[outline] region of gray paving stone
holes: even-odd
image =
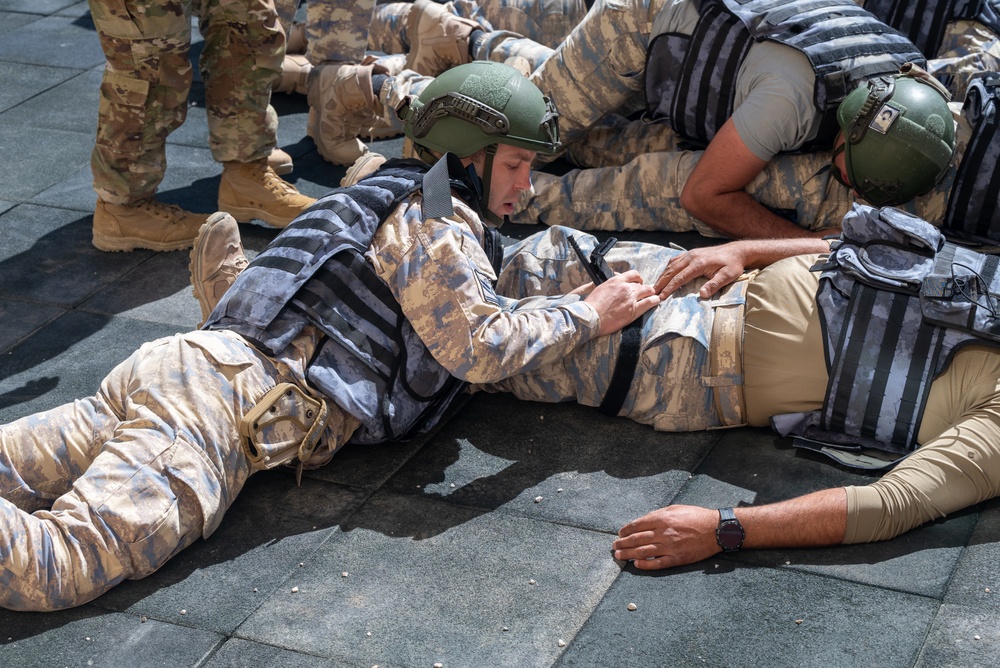
[[[789,567],[941,599],[975,523],[975,516],[961,513],[945,522],[932,523],[891,541],[869,544],[817,549],[747,551],[732,557],[742,562]],[[862,485],[877,480],[876,476],[852,472],[831,463],[824,457],[796,451],[769,431],[748,429],[727,434],[698,470],[698,474],[678,497],[677,502],[714,507],[731,506],[740,504],[761,505],[826,488],[848,485]]]
[[[0,9],[5,11],[31,13],[41,15],[47,15],[61,10],[75,3],[75,0],[0,0]]]
[[[185,251],[156,253],[114,282],[79,305],[80,310],[109,315],[120,315],[135,319],[174,324],[187,324],[189,329],[196,329],[201,320],[200,308],[193,294],[189,278],[189,252]]]
[[[40,19],[40,14],[22,13],[19,11],[5,11],[4,1],[0,0],[0,34],[17,31],[21,29],[22,27]]]
[[[236,638],[228,641],[209,659],[203,668],[330,668],[331,664],[329,660],[300,653],[290,651],[264,644],[251,642]]]
[[[0,409],[0,423],[5,423],[25,415],[49,409],[76,399],[93,395],[103,378],[114,366],[123,361],[143,343],[183,329],[162,324],[75,312],[69,312],[44,327],[37,333],[0,358],[0,396],[16,398]]]
[[[914,668],[993,668],[998,665],[1000,653],[1000,617],[995,610],[985,610],[975,607],[946,604],[941,607]]]
[[[41,93],[66,80],[75,77],[76,73],[60,68],[54,68],[45,66],[0,62],[0,80],[4,80],[4,86],[0,88],[0,112],[4,112],[37,96]],[[18,122],[13,115],[4,115],[0,117],[4,124]],[[0,25],[8,15],[0,12]]]
[[[289,590],[272,595],[239,630],[240,637],[333,659],[339,665],[429,666],[439,661],[446,666],[549,666],[561,651],[556,641],[574,636],[619,572],[607,554],[608,536],[575,528],[449,505],[427,498],[379,493],[372,497],[288,584]]]
[[[27,72],[12,72],[19,78],[29,74],[40,78],[31,83],[37,90],[26,87],[25,94],[0,117],[3,123],[19,126],[37,142],[51,129],[89,134],[92,142],[96,134],[97,110],[103,65],[80,72],[59,68],[50,68],[31,65],[13,65],[0,63],[0,77],[4,68],[18,68]],[[81,108],[94,109],[94,114],[80,114]],[[53,72],[62,75],[62,79],[55,79]]]
[[[18,160],[0,161],[0,199],[24,201],[78,170],[82,166],[89,164],[89,160],[94,141],[93,132],[88,134],[53,130],[45,133],[46,148],[43,152],[38,150],[38,137],[32,132],[26,132],[24,128],[4,123],[0,114],[0,144],[8,154],[20,156]]]
[[[89,606],[59,613],[17,613],[0,610],[0,665],[21,668],[50,668],[66,666],[120,666],[155,665],[164,668],[197,667],[220,646],[224,638],[206,630],[164,623],[151,619],[144,622],[135,616],[102,612]]]
[[[251,477],[215,534],[187,549],[146,579],[123,583],[95,601],[95,605],[231,635],[243,621],[271,596],[284,597],[288,583],[313,562],[316,551],[342,521],[359,506],[364,497],[364,493],[339,486],[307,480],[298,488],[290,471],[265,472]]]
[[[982,504],[975,529],[962,554],[944,598],[945,603],[991,612],[995,615],[1000,615],[1000,574],[996,566],[1000,561],[1000,503],[995,500]]]
[[[558,666],[709,666],[782,668],[878,666],[884,668],[911,666],[939,605],[932,599],[796,572],[727,564],[723,559],[710,561],[654,576],[630,570],[622,574],[585,625],[569,645]],[[636,603],[637,611],[627,611],[627,604]]]
[[[17,63],[26,63],[76,69],[89,69],[105,61],[93,23],[89,16],[81,18],[57,16],[48,16],[22,26],[19,30],[8,32],[0,44],[0,60]]]
[[[0,296],[65,306],[74,306],[107,286],[150,258],[154,254],[146,250],[128,253],[103,253],[92,246],[92,215],[61,209],[24,204],[0,215],[0,224],[4,228],[5,239],[0,251],[0,269],[4,278],[0,285]]]
[[[4,323],[0,331],[0,353],[4,353],[11,347],[33,332],[43,324],[52,320],[64,312],[64,309],[27,302],[4,299],[0,299],[0,322]]]
[[[432,494],[451,503],[513,513],[612,532],[626,522],[668,502],[687,481],[690,473],[719,436],[719,432],[664,435],[646,426],[602,415],[594,409],[572,404],[546,404],[522,402],[509,395],[478,395],[450,422],[424,450],[387,483],[391,489],[406,493]]]

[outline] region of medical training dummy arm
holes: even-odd
[[[829,244],[825,239],[807,238],[803,239],[768,239],[736,241],[720,245],[694,249],[673,257],[654,286],[662,299],[694,280],[703,277],[709,279],[698,292],[702,298],[710,297],[723,287],[735,281],[748,269],[762,268],[782,259],[796,255],[824,253],[829,251]]]
[[[720,517],[718,509],[681,505],[673,505],[654,511],[625,525],[612,545],[614,559],[633,561],[635,567],[642,570],[654,570],[690,564],[710,557],[722,551],[715,537]],[[819,547],[840,544],[845,536],[847,517],[847,500],[844,488],[833,488],[765,506],[735,508],[735,515],[742,525],[745,533],[742,549]]]

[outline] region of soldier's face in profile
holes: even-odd
[[[494,159],[491,178],[488,208],[493,213],[500,217],[512,214],[522,192],[531,189],[530,171],[536,152],[504,144],[499,144]],[[474,162],[478,174],[484,174],[485,156]]]

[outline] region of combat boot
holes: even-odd
[[[375,97],[372,85],[372,73],[386,73],[385,68],[372,64],[355,65],[351,64],[338,65],[331,62],[313,68],[309,81],[308,103],[310,108],[306,134],[314,139],[319,153],[325,160],[338,165],[350,165],[359,157],[368,152],[368,148],[357,138],[373,125],[375,118]]]
[[[278,177],[268,165],[265,158],[250,163],[225,162],[219,188],[218,208],[231,214],[237,221],[248,222],[252,219],[258,219],[273,227],[284,228],[301,213],[314,203],[315,199],[302,195],[290,184]]]
[[[406,58],[406,68],[428,76],[437,76],[452,67],[470,62],[469,41],[471,33],[476,29],[483,30],[482,26],[474,21],[456,16],[441,5],[431,0],[418,0],[412,5],[407,21],[407,33],[410,39],[410,49]]]
[[[383,155],[374,152],[370,152],[358,158],[352,166],[346,171],[345,175],[340,182],[340,187],[348,187],[353,185],[378,170],[387,160]]]
[[[237,222],[230,214],[221,211],[215,213],[202,225],[190,254],[190,279],[195,297],[198,301],[201,309],[201,327],[223,295],[248,264],[242,244]]]
[[[134,205],[117,205],[98,199],[93,218],[93,230],[92,245],[103,251],[129,251],[137,249],[160,251],[181,250],[192,246],[199,229],[206,219],[206,215],[189,212],[175,205],[164,204],[152,197]]]
[[[273,88],[273,92],[307,94],[308,89],[307,84],[309,74],[313,68],[312,64],[302,55],[286,54],[283,60],[281,76],[278,82]]]
[[[281,175],[287,174],[294,170],[293,159],[288,153],[279,148],[275,147],[268,156],[267,161],[268,166],[271,167],[276,174]]]

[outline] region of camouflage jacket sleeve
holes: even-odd
[[[559,359],[598,334],[599,318],[593,307],[576,297],[550,299],[544,308],[535,301],[524,303],[497,295],[491,284],[497,278],[481,245],[483,224],[471,209],[454,199],[454,216],[422,220],[421,198],[418,194],[399,207],[378,231],[367,256],[398,300],[407,319],[437,361],[457,377],[472,383],[490,383]]]

